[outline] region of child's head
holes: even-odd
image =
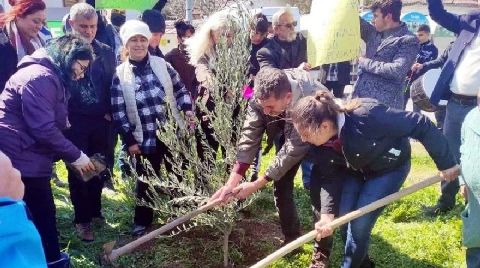
[[[431,34],[429,25],[423,24],[421,25],[420,25],[418,29],[416,34],[421,44],[428,42],[430,39]]]

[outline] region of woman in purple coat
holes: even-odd
[[[13,166],[21,172],[21,178],[25,186],[24,200],[32,215],[34,223],[40,234],[46,257],[49,267],[68,267],[69,259],[68,255],[60,252],[55,216],[55,207],[50,184],[53,163],[57,160],[61,159],[77,168],[80,173],[94,170],[94,167],[87,156],[71,143],[61,132],[69,126],[67,115],[67,104],[69,93],[66,89],[75,90],[75,84],[77,80],[83,77],[93,56],[91,46],[78,37],[68,35],[54,40],[47,47],[39,49],[29,56],[25,56],[18,65],[18,70],[7,82],[4,90],[0,96],[0,149],[11,159]]]

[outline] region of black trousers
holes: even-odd
[[[60,248],[58,238],[58,232],[56,226],[56,210],[50,183],[50,177],[21,177],[22,180],[25,186],[25,193],[23,199],[29,210],[33,219],[33,222],[40,235],[47,262],[52,262],[60,259]]]
[[[294,186],[294,179],[299,167],[300,163],[298,163],[289,170],[283,177],[273,183],[275,205],[279,214],[279,218],[282,232],[284,235],[287,242],[295,239],[301,235],[301,229],[297,209],[293,198]],[[285,141],[283,134],[276,137],[274,141],[276,148],[276,152],[278,153]]]
[[[70,120],[72,127],[65,132],[65,136],[76,146],[86,154],[90,156],[98,153],[104,156],[108,154],[109,143],[111,142],[111,123],[101,118],[95,118],[79,116],[71,116]],[[90,223],[93,217],[102,217],[101,208],[101,195],[104,181],[109,178],[109,173],[105,172],[103,177],[96,177],[87,182],[85,182],[76,176],[75,172],[68,168],[68,176],[70,195],[74,209],[74,223]]]
[[[161,176],[159,172],[162,162],[164,162],[167,171],[172,172],[172,165],[165,159],[170,156],[168,149],[165,144],[157,140],[157,147],[154,153],[138,155],[135,158],[136,162],[134,167],[138,176],[145,180],[150,180],[154,178],[151,175],[150,171],[143,161],[147,160],[150,164],[157,177]],[[152,190],[149,184],[137,178],[136,185],[136,192],[137,204],[135,208],[134,223],[138,225],[147,226],[152,225],[153,219],[152,198],[151,200]],[[161,193],[162,189],[155,189],[156,193]],[[146,205],[141,204],[146,202]]]
[[[326,87],[333,92],[334,96],[337,98],[343,98],[345,86],[337,81],[326,81],[325,84]]]

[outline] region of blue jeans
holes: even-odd
[[[343,188],[339,211],[339,216],[342,216],[398,191],[404,182],[410,170],[410,159],[408,162],[393,170],[378,176],[370,177],[365,179],[360,175],[349,175],[345,178]],[[384,208],[380,208],[356,219],[340,228],[342,237],[345,242],[345,249],[343,261],[341,267],[346,268],[360,267],[368,253],[368,249],[371,232],[377,219]]]
[[[301,163],[302,177],[303,185],[305,189],[309,190],[310,188],[311,175],[313,167],[313,163],[311,161],[304,159]]]
[[[467,268],[476,268],[480,267],[480,248],[467,248],[466,253],[466,258]]]
[[[454,99],[451,99],[447,104],[445,120],[443,128],[443,133],[447,140],[451,150],[458,164],[460,160],[461,130],[462,124],[467,114],[477,105],[473,102],[469,105],[460,103]],[[450,182],[441,181],[441,195],[437,202],[437,206],[444,208],[451,208],[455,206],[455,197],[459,190],[459,183],[458,178]]]

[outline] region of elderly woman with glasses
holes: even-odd
[[[44,48],[38,50],[21,60],[18,66],[18,70],[8,81],[0,97],[0,149],[11,159],[13,166],[21,172],[21,178],[25,186],[24,200],[32,215],[34,223],[40,234],[49,267],[65,267],[69,262],[68,255],[60,252],[55,216],[55,207],[50,182],[53,163],[59,159],[71,164],[80,173],[94,171],[95,168],[88,157],[68,140],[61,131],[69,127],[67,113],[69,90],[77,86],[77,80],[81,79],[93,56],[91,46],[82,39],[78,37],[68,35],[52,41]]]

